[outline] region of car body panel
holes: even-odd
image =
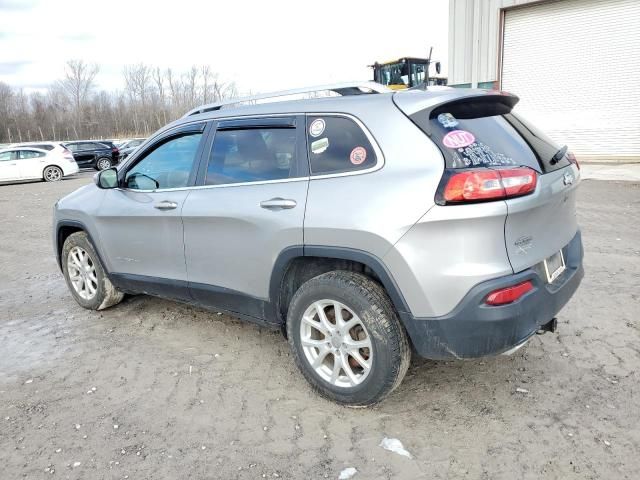
[[[504,225],[508,210],[504,201],[480,204],[452,206],[433,206],[383,258],[404,294],[412,314],[418,317],[440,316],[449,313],[473,286],[483,281],[513,273],[504,245]]]
[[[44,168],[49,164],[51,164],[52,159],[49,158],[45,155],[40,157],[24,158],[20,155],[17,161],[21,178],[25,179],[42,178]]]
[[[17,150],[13,149],[6,149],[4,150],[0,150],[0,181],[5,182],[20,179],[20,170],[18,165]]]
[[[578,229],[576,214],[576,201],[580,172],[574,164],[539,176],[536,190],[533,194],[507,200],[508,215],[505,225],[505,242],[510,261],[514,271],[518,272],[538,263],[557,252],[573,238]]]
[[[189,282],[200,284],[208,284],[244,293],[249,296],[269,300],[269,282],[275,261],[281,251],[290,245],[303,245],[303,224],[308,182],[306,178],[283,182],[269,182],[261,184],[243,184],[194,188],[187,199],[182,212],[184,227],[184,241]],[[260,207],[261,202],[275,198],[290,199],[297,203],[293,209],[270,210]],[[194,292],[196,299],[206,300],[198,292]]]
[[[109,189],[104,196],[100,206],[94,214],[94,224],[102,243],[104,256],[107,260],[109,270],[116,273],[138,275],[187,281],[187,277],[184,256],[182,220],[180,214],[189,191],[185,190],[166,192],[144,192],[127,189]],[[161,210],[155,207],[161,202],[176,202],[177,208],[170,210]]]

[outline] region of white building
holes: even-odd
[[[631,161],[640,161],[640,0],[450,0],[449,27],[449,85],[461,87],[496,88],[512,92],[521,98],[516,109],[543,129],[560,144],[567,144],[579,159]]]

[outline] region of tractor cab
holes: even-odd
[[[374,72],[374,81],[384,85],[393,90],[400,90],[415,87],[424,83],[431,85],[437,84],[437,85],[446,84],[446,79],[435,77],[428,77],[428,71],[430,63],[436,63],[436,72],[440,74],[440,62],[433,62],[429,59],[423,58],[405,57],[397,60],[381,63],[376,62],[372,67]]]

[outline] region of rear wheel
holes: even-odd
[[[43,171],[43,179],[47,182],[53,182],[60,181],[63,177],[63,173],[62,169],[56,166],[47,166]]]
[[[61,258],[64,276],[68,286],[74,298],[82,307],[93,310],[101,310],[119,303],[125,295],[116,289],[108,278],[92,245],[85,232],[77,232],[70,235],[65,241],[62,252]]]
[[[362,274],[344,271],[336,271],[321,275],[310,280],[300,287],[291,301],[287,321],[288,339],[298,366],[307,380],[320,394],[336,402],[352,406],[368,406],[380,401],[400,384],[410,363],[410,346],[405,332],[386,293],[380,285]]]
[[[97,159],[96,166],[97,170],[105,170],[112,167],[112,160],[108,158],[104,157]]]

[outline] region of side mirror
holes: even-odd
[[[441,64],[440,62],[436,62],[435,65],[435,69],[437,74],[440,74],[441,70]]]
[[[118,187],[118,177],[116,168],[114,167],[101,171],[94,175],[94,182],[99,188],[104,189],[110,189]]]

